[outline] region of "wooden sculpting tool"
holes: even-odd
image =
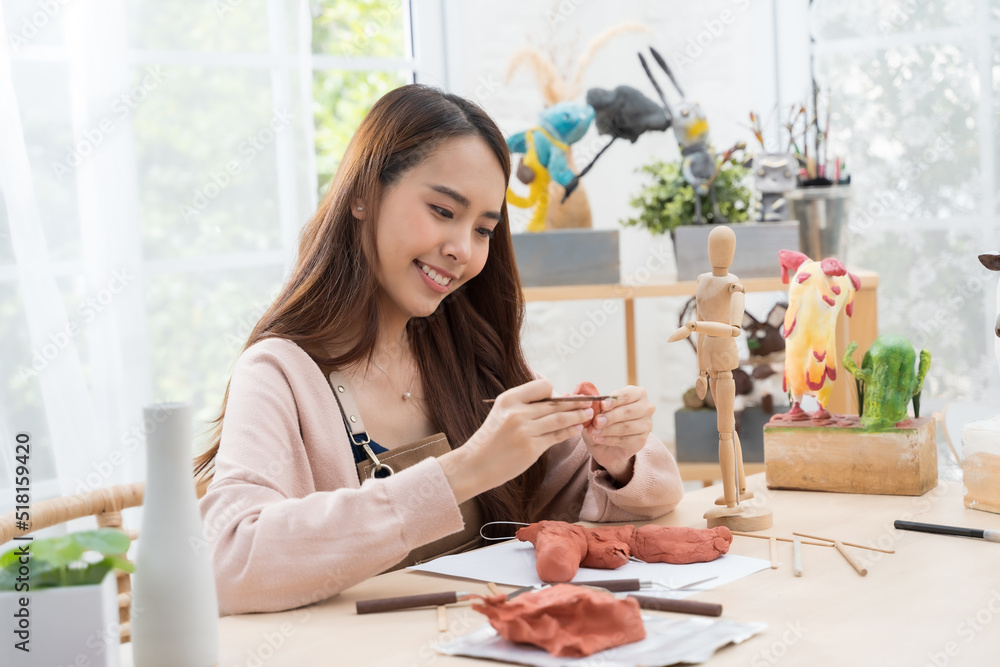
[[[845,541],[841,541],[843,545],[847,546],[885,553],[894,554],[895,550],[890,550],[858,544]],[[807,534],[799,532],[793,532],[793,535],[819,540],[823,540],[829,542],[834,542],[837,540]]]
[[[580,395],[578,396],[573,396],[553,397],[532,401],[530,403],[551,402],[586,401],[591,402],[609,399],[618,399],[619,397],[615,395],[598,395],[594,396],[586,395]],[[483,399],[483,403],[494,403],[496,399]]]
[[[774,536],[769,538],[770,551],[771,569],[777,569],[779,565],[778,558],[778,548],[777,550],[778,540]]]
[[[471,599],[473,594],[463,591],[445,592],[356,601],[356,608],[357,614],[377,613],[398,610],[450,604],[465,600]]]
[[[356,601],[356,614],[377,613],[434,606],[438,608],[439,627],[446,632],[447,624],[444,605],[472,599],[476,595],[465,591],[444,592]],[[646,600],[663,601],[664,605],[647,607],[654,609],[704,615],[717,616],[721,614],[721,606],[685,600],[672,600],[665,598],[642,596],[631,596],[636,598],[642,607]],[[610,593],[619,592],[638,591],[655,587],[657,583],[652,580],[624,579],[592,581],[572,582],[570,584],[602,589]],[[716,578],[712,576],[675,587],[660,583],[658,585],[673,591],[680,591]],[[538,586],[529,586],[514,591],[506,596],[509,601],[521,593],[538,590]],[[490,582],[486,585],[494,595],[502,593],[495,583]]]
[[[968,537],[988,540],[989,541],[1000,542],[1000,530],[976,529],[906,521],[900,520],[894,521],[894,527],[898,529],[936,534]]]
[[[868,572],[854,557],[845,550],[844,544],[839,541],[834,541],[834,546],[849,563],[858,573],[861,576],[866,576]]]
[[[802,558],[802,540],[797,535],[793,540],[793,566],[794,576],[801,577],[803,573]]]
[[[722,604],[711,603],[688,600],[679,600],[649,596],[629,595],[627,597],[637,600],[641,608],[650,610],[665,611],[717,617],[722,615]]]
[[[755,533],[751,533],[736,531],[731,531],[733,535],[763,539],[770,539],[770,536]],[[802,541],[802,544],[827,547],[833,547],[832,541],[821,542],[809,541]],[[775,537],[776,540],[784,542],[793,542],[793,538]]]

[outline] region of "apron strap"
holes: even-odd
[[[349,391],[343,374],[335,370],[329,374],[328,379],[342,414],[345,426],[353,444],[362,447],[366,455],[374,464],[373,474],[383,472],[385,476],[394,474],[394,470],[380,461],[369,445],[370,439],[365,428],[358,409]]]
[[[361,440],[368,441],[368,437],[358,409],[347,387],[344,375],[340,371],[334,370],[329,374],[328,379],[341,411],[348,432],[353,436],[356,443],[361,444]]]

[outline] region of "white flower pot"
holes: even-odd
[[[118,591],[116,572],[108,572],[101,584],[50,588],[27,592],[0,592],[0,614],[5,630],[3,640],[0,644],[0,665],[16,667],[58,667],[82,665],[93,667],[119,667],[120,625],[117,598]],[[25,640],[25,635],[18,636],[19,625],[26,634],[28,653],[15,646]],[[15,617],[26,607],[28,615],[27,619]],[[27,598],[27,605],[21,605],[21,598]]]

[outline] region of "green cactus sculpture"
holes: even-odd
[[[907,417],[907,408],[911,398],[914,406],[914,416],[919,417],[920,395],[924,379],[930,367],[931,356],[929,351],[921,350],[919,357],[919,369],[914,369],[917,355],[913,347],[905,337],[893,335],[878,336],[864,356],[860,369],[851,358],[857,347],[857,342],[850,342],[843,359],[844,368],[854,376],[857,387],[861,421],[866,430],[888,430]]]

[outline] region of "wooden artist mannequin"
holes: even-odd
[[[735,399],[735,383],[732,371],[739,367],[739,354],[735,339],[742,333],[741,325],[744,317],[744,288],[737,276],[729,273],[735,251],[735,233],[727,226],[719,226],[710,233],[708,239],[708,254],[713,270],[698,277],[696,293],[696,320],[688,322],[671,336],[667,342],[674,342],[686,338],[692,333],[698,333],[699,376],[695,386],[699,398],[705,399],[706,391],[711,390],[716,405],[719,440],[719,455],[725,494],[715,501],[718,506],[705,513],[709,528],[723,524],[733,530],[749,531],[766,529],[773,523],[770,509],[745,505],[741,503],[755,495],[747,490],[740,441],[735,429],[734,405]]]

